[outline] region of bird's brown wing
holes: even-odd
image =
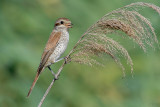
[[[45,48],[41,58],[41,61],[37,71],[38,72],[40,73],[43,68],[45,65],[48,59],[55,49],[58,42],[61,36],[61,32],[52,32],[51,36],[50,36]]]

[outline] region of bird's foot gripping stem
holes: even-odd
[[[70,55],[65,57],[64,56],[65,62],[66,65],[68,62],[72,62],[71,61]]]

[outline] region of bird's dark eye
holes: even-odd
[[[63,20],[62,22],[61,20],[60,24],[64,24]]]

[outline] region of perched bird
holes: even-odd
[[[68,32],[69,28],[72,28],[72,24],[70,20],[66,18],[59,18],[56,22],[54,26],[54,28],[45,47],[44,51],[41,58],[41,61],[37,70],[37,73],[32,85],[28,93],[27,97],[29,96],[38,79],[41,72],[47,67],[49,68],[49,69],[55,77],[57,80],[57,78],[54,72],[51,70],[50,65],[55,63],[63,59],[59,57],[63,54],[67,47],[69,40],[69,34]]]

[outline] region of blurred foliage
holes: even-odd
[[[30,97],[27,100],[26,96],[34,78],[45,44],[53,28],[55,20],[60,17],[67,17],[73,22],[74,26],[70,31],[70,42],[66,52],[65,52],[64,56],[67,54],[87,28],[108,12],[121,7],[140,0],[110,0],[112,1],[104,0],[0,0],[0,62],[1,60],[0,69],[0,107],[33,107],[37,106],[45,91],[53,78],[53,77],[47,68],[41,75]],[[147,54],[146,54],[132,42],[125,41],[117,36],[113,37],[127,48],[133,60],[134,66],[134,78],[131,77],[130,68],[126,69],[127,77],[121,80],[122,74],[121,70],[109,56],[107,61],[104,68],[98,66],[90,68],[88,66],[71,63],[66,65],[58,81],[57,81],[47,97],[43,105],[45,107],[49,107],[53,106],[58,107],[160,107],[160,87],[159,83],[160,79],[160,51],[158,50],[149,49]],[[157,13],[149,9],[142,9],[142,12],[152,23],[159,40],[160,42],[160,18]],[[140,1],[149,2],[154,4],[160,6],[159,0],[142,0]],[[60,62],[51,66],[56,71],[62,62]]]

